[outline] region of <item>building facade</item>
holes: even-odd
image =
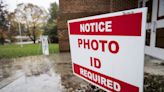
[[[138,1],[136,0],[59,0],[59,11],[58,24],[58,28],[59,44],[60,50],[61,52],[65,52],[70,50],[69,43],[68,31],[67,24],[67,20],[79,18],[90,16],[102,14],[114,12],[124,10],[136,8],[138,7]]]

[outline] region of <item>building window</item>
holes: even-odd
[[[153,0],[149,0],[147,1],[145,6],[149,8],[148,9],[147,20],[147,22],[151,22],[152,20],[152,12]]]
[[[139,8],[143,7],[143,1],[139,1],[139,6],[138,4]]]
[[[157,28],[156,35],[156,47],[160,48],[164,48],[164,28],[159,28],[158,30]]]
[[[164,19],[164,0],[158,0],[158,6],[157,19],[159,20],[160,19]]]
[[[145,44],[146,46],[150,46],[151,33],[151,30],[149,29],[147,30],[146,31],[146,40]]]

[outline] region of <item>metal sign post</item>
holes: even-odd
[[[42,45],[42,49],[43,55],[49,55],[49,51],[48,40],[48,36],[42,36],[41,39]]]

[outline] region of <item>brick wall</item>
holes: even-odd
[[[138,0],[112,0],[112,12],[114,12],[124,10],[133,9],[138,7]]]
[[[60,10],[58,18],[58,29],[59,43],[60,51],[63,52],[69,51],[70,47],[69,46],[69,40],[67,26],[67,20],[78,18],[80,18],[90,16],[97,15],[101,14],[108,13],[121,10],[134,8],[138,6],[138,1],[136,0],[59,0],[59,10]]]

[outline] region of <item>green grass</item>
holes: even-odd
[[[29,44],[27,45],[23,45],[22,49],[20,46],[21,45],[0,45],[0,59],[5,58],[14,58],[26,56],[41,55],[42,55],[41,44]],[[49,44],[49,50],[50,54],[56,53],[59,52],[59,45],[57,44]]]

